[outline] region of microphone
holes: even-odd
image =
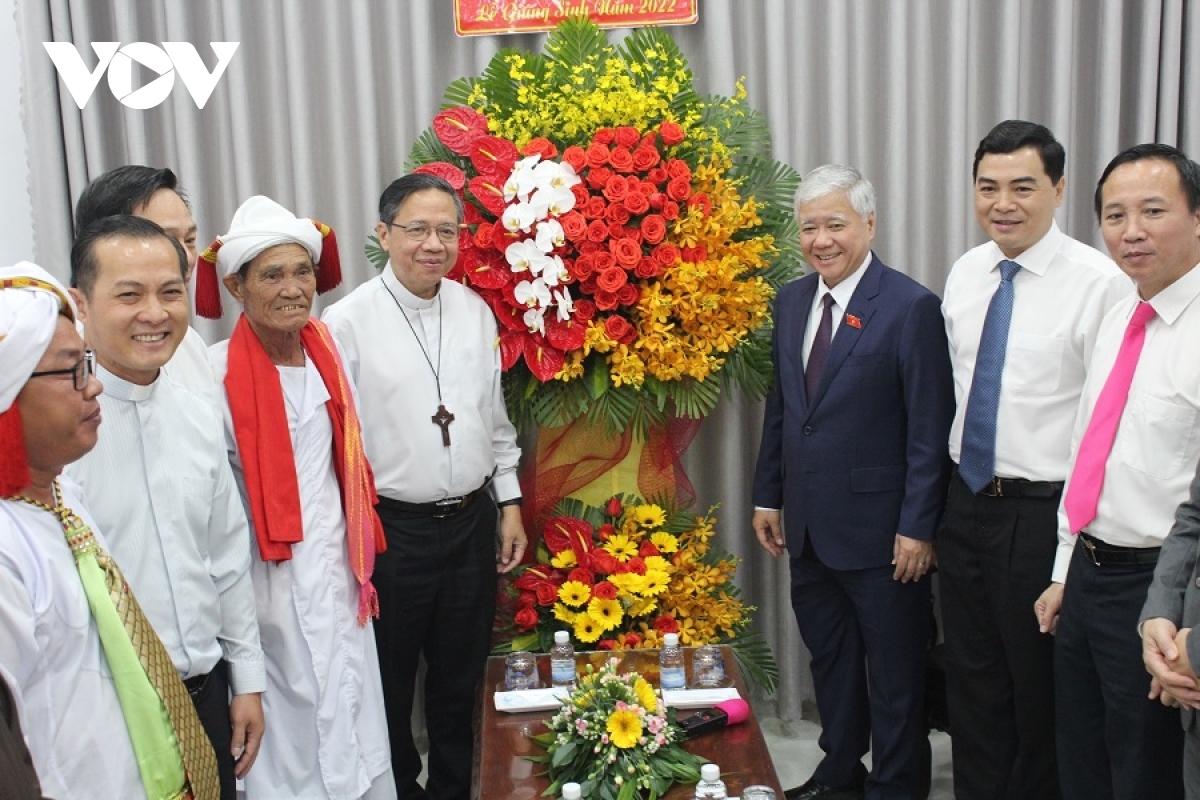
[[[744,722],[749,716],[749,707],[745,700],[737,697],[723,702],[710,709],[700,709],[694,714],[677,722],[684,731],[685,738],[691,738],[710,731]]]

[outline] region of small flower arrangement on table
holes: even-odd
[[[530,737],[548,752],[529,759],[546,765],[552,782],[543,796],[558,797],[564,782],[580,782],[584,796],[601,800],[628,800],[661,798],[675,782],[697,782],[702,761],[679,746],[684,734],[675,721],[675,711],[664,706],[652,685],[637,673],[617,674],[618,658],[610,658],[598,669],[589,664],[560,711],[547,722],[548,732]]]
[[[508,601],[516,607],[500,614],[512,620],[504,650],[549,651],[555,630],[567,629],[577,650],[617,650],[660,647],[664,633],[678,633],[682,645],[729,644],[748,678],[772,691],[779,672],[768,647],[758,634],[748,629],[754,607],[745,605],[733,580],[738,559],[712,547],[713,514],[697,515],[632,498],[616,496],[601,510],[572,499],[563,500],[541,531],[534,562],[521,566],[508,590]]]

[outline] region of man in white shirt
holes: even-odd
[[[266,684],[249,569],[249,532],[213,407],[162,374],[186,329],[189,306],[183,280],[187,264],[182,246],[154,223],[131,215],[98,219],[78,238],[72,251],[72,289],[89,344],[94,348],[106,393],[100,401],[107,422],[95,449],[68,470],[82,487],[90,508],[109,537],[113,552],[190,691],[221,766],[223,796],[233,800],[234,775],[243,776],[253,763],[263,731],[261,694]]]
[[[1182,735],[1177,715],[1148,697],[1142,652],[1134,631],[1177,507],[1186,499],[1200,453],[1200,303],[1200,168],[1175,147],[1149,143],[1124,150],[1104,169],[1096,193],[1096,210],[1107,248],[1138,289],[1111,310],[1100,328],[1072,439],[1073,465],[1059,516],[1058,547],[1052,583],[1039,602],[1043,624],[1056,629],[1055,659],[1060,776],[1068,798],[1182,798]],[[1145,623],[1147,662],[1156,680],[1150,696],[1175,687],[1164,670],[1180,619],[1165,617]],[[1175,547],[1168,552],[1160,574],[1191,582],[1181,570],[1196,557]],[[1168,609],[1151,602],[1146,616],[1167,615]]]
[[[490,308],[468,287],[443,278],[455,263],[463,217],[462,201],[447,182],[432,175],[412,174],[394,181],[381,196],[377,234],[391,261],[382,273],[327,310],[324,318],[346,358],[346,367],[358,390],[366,452],[374,473],[388,549],[377,558],[375,577],[381,615],[375,626],[398,793],[403,800],[467,800],[473,751],[472,706],[490,645],[497,574],[517,566],[526,547],[516,470],[520,453],[503,399],[496,322]],[[427,784],[423,790],[416,781],[423,767],[412,738],[410,722],[418,661],[422,653],[428,666],[424,687],[426,724],[430,742]]]
[[[87,185],[77,201],[75,211],[76,236],[98,219],[119,214],[143,217],[156,223],[179,242],[187,254],[187,272],[184,283],[190,283],[197,260],[197,227],[173,170],[139,165],[125,165],[106,172]],[[216,401],[217,387],[212,376],[207,356],[207,346],[199,333],[189,326],[183,339],[165,369],[172,379],[207,400]]]
[[[953,366],[957,408],[949,440],[950,457],[958,465],[937,539],[955,789],[960,800],[1051,800],[1060,796],[1056,775],[1054,727],[1047,710],[1053,706],[1053,640],[1040,632],[1031,608],[1048,581],[1054,557],[1057,507],[1067,472],[1071,429],[1100,320],[1129,284],[1107,257],[1060,232],[1053,218],[1065,192],[1064,149],[1047,128],[1031,122],[1009,120],[994,127],[977,148],[973,170],[976,217],[990,241],[967,252],[954,264],[945,289],[943,307]]]

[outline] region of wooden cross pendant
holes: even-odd
[[[450,441],[449,424],[455,420],[455,415],[447,410],[443,404],[439,404],[437,412],[430,418],[434,424],[441,428],[443,444],[446,447],[450,446]]]

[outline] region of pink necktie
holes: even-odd
[[[1104,479],[1106,464],[1127,399],[1130,386],[1144,344],[1146,323],[1156,314],[1153,308],[1147,301],[1138,304],[1127,327],[1115,362],[1097,400],[1087,427],[1079,446],[1077,458],[1064,497],[1064,505],[1071,531],[1076,534],[1095,519],[1099,497]]]

